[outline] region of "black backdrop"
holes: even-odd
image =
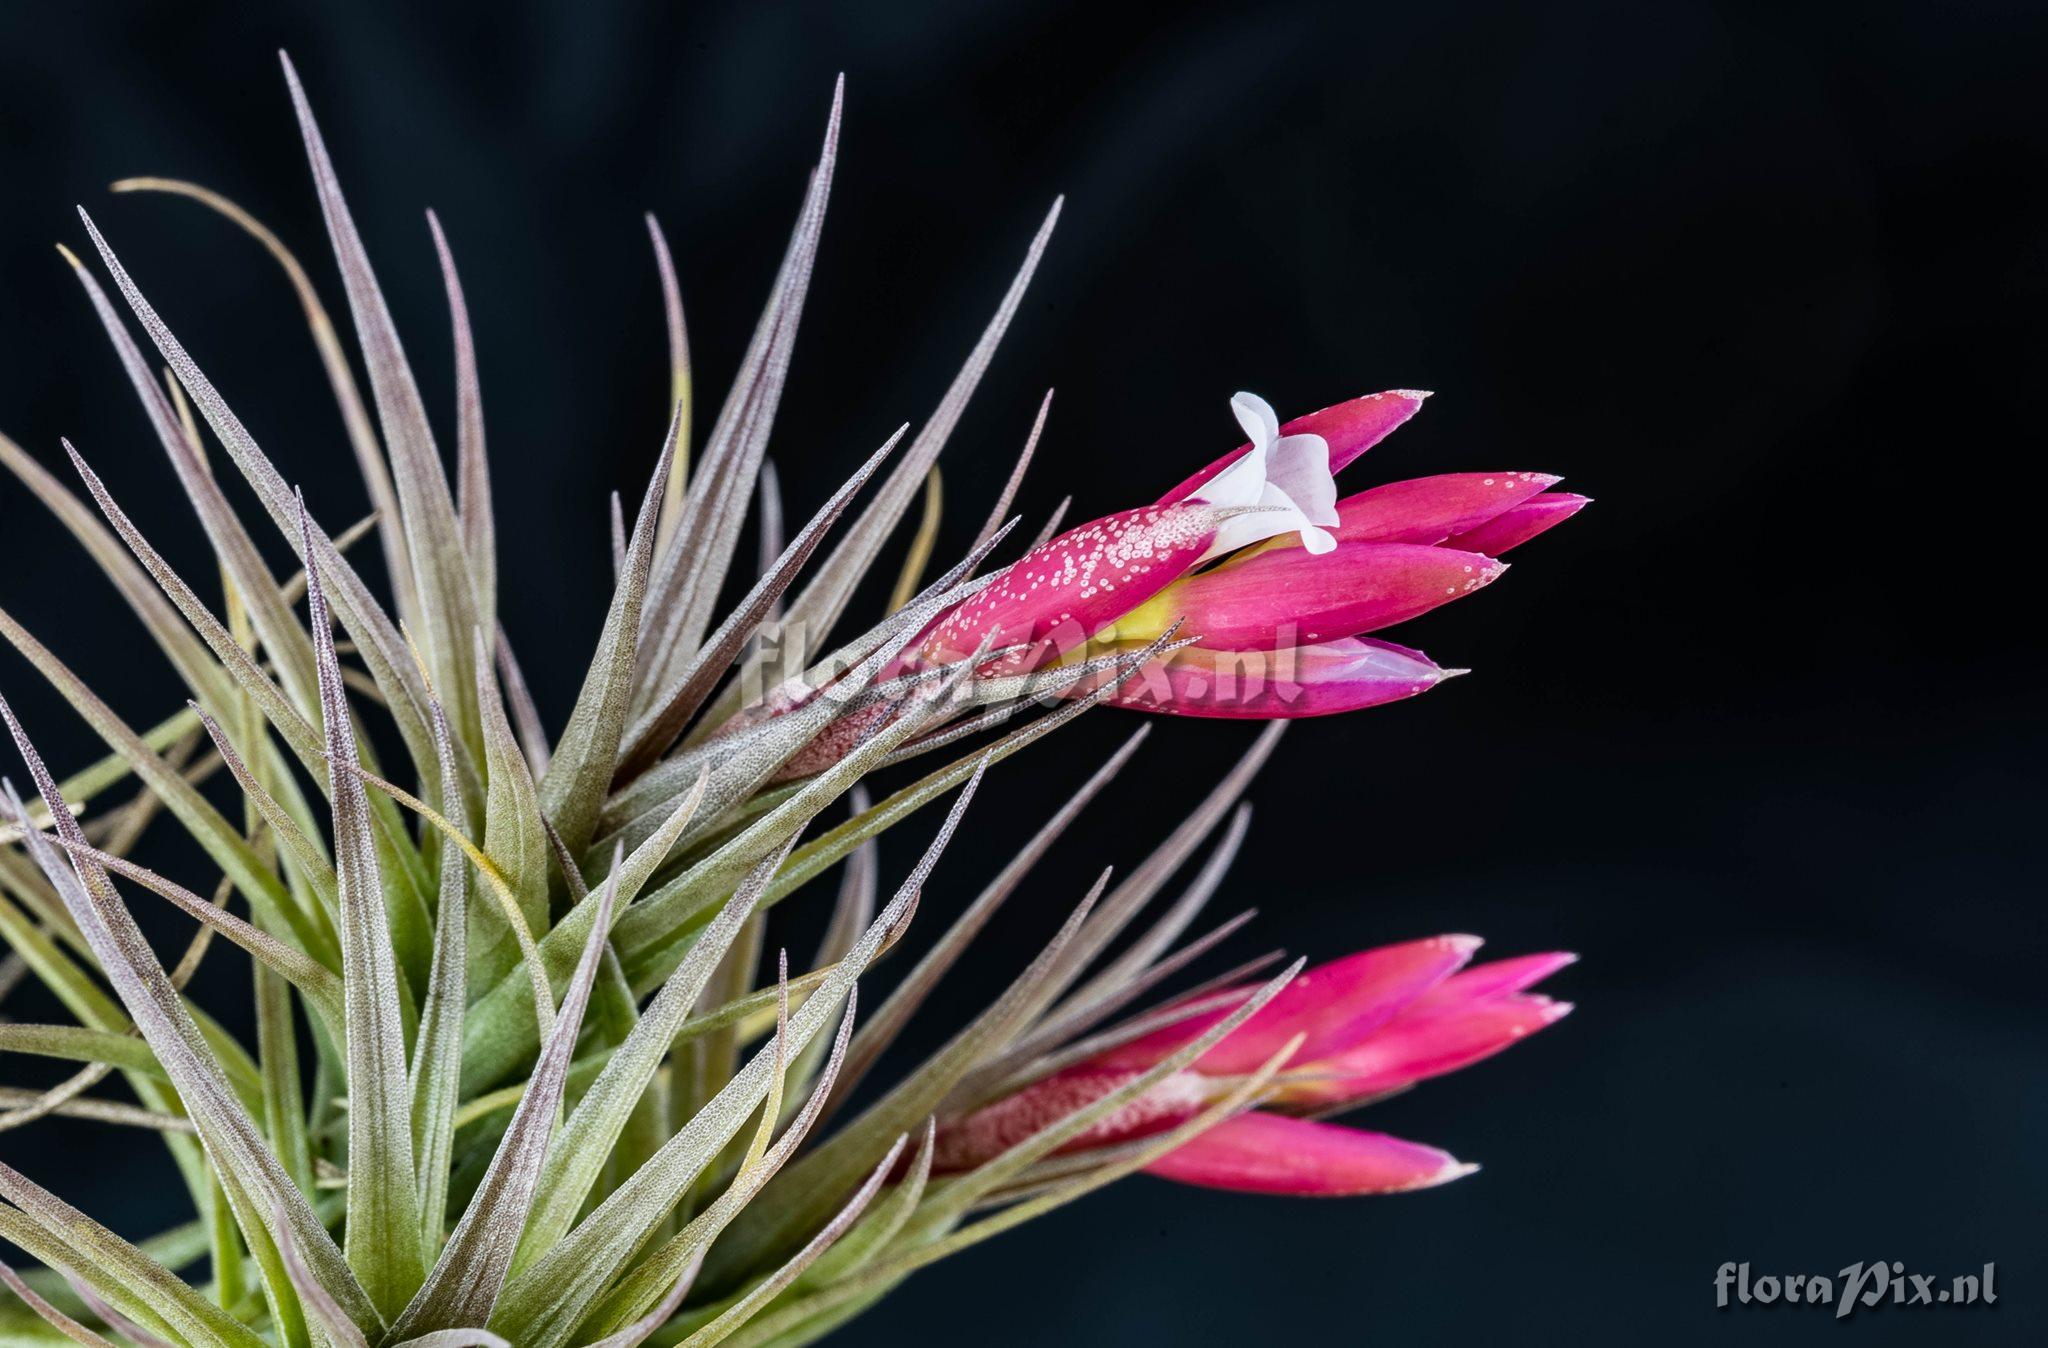
[[[1504,585],[1395,634],[1477,674],[1414,702],[1295,729],[1256,788],[1252,843],[1219,903],[1262,907],[1253,941],[1323,956],[1445,929],[1483,932],[1498,952],[1570,947],[1586,957],[1555,984],[1580,1012],[1517,1051],[1380,1108],[1369,1122],[1487,1165],[1450,1189],[1374,1202],[1290,1204],[1133,1182],[928,1273],[845,1334],[852,1342],[1106,1343],[1799,1341],[1830,1332],[1809,1309],[1712,1310],[1716,1266],[1822,1273],[1865,1258],[1946,1274],[1998,1262],[1995,1310],[1876,1312],[1845,1332],[1860,1342],[2037,1341],[2042,1329],[2044,1038],[2039,874],[2042,644],[2028,601],[2039,467],[2047,111],[2036,86],[2048,11],[1984,4],[1225,5],[1140,15],[1097,4],[933,4],[380,6],[13,5],[0,12],[0,425],[51,463],[70,434],[160,537],[196,537],[51,240],[81,240],[70,204],[83,201],[267,446],[336,521],[360,509],[340,433],[287,292],[250,244],[183,203],[108,197],[108,179],[149,171],[200,179],[237,197],[303,249],[338,302],[272,49],[293,50],[438,414],[447,412],[445,324],[420,206],[442,213],[479,323],[511,628],[550,715],[566,709],[606,591],[605,496],[640,489],[657,444],[666,376],[641,210],[661,211],[677,246],[706,401],[731,372],[784,240],[837,70],[849,76],[844,158],[775,455],[800,517],[898,422],[927,414],[1055,193],[1070,195],[1049,262],[946,459],[950,549],[978,523],[1046,385],[1059,396],[1023,505],[1034,521],[1069,491],[1083,516],[1146,500],[1233,441],[1226,395],[1254,388],[1289,414],[1385,386],[1427,386],[1440,396],[1347,482],[1473,467],[1556,471],[1599,504],[1526,551]],[[1112,808],[1078,830],[941,1007],[959,1015],[1040,938],[1101,863],[1132,864],[1251,736],[1242,725],[1163,723]],[[168,701],[170,675],[37,507],[0,485],[7,604],[140,720]],[[1131,724],[1106,712],[1001,769],[927,899],[949,914]],[[178,1217],[155,1150],[103,1129],[66,1151],[45,1126],[0,1139],[0,1152],[136,1234]],[[70,762],[90,741],[11,654],[0,683]],[[927,834],[919,825],[884,855],[896,873]]]

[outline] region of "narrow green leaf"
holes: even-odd
[[[1091,801],[1120,773],[1150,732],[1142,725],[1082,784],[970,904],[910,972],[904,976],[883,1006],[869,1017],[853,1041],[843,1079],[841,1097],[859,1083],[905,1027],[932,990],[985,927],[995,913]]]
[[[892,470],[877,493],[789,609],[788,624],[822,638],[840,618],[861,578],[865,577],[949,439],[1017,311],[1060,215],[1063,199],[1056,200],[1031,243],[1023,263],[987,327],[932,416]]]
[[[0,461],[46,506],[85,549],[134,612],[189,687],[213,697],[226,696],[230,684],[200,644],[179,620],[176,612],[93,513],[8,437],[0,434]],[[73,800],[89,799],[80,782],[66,781]],[[161,750],[167,742],[153,745]]]
[[[531,1207],[546,1151],[558,1117],[575,1042],[595,978],[617,892],[617,861],[612,876],[597,899],[597,916],[551,1034],[487,1172],[432,1272],[393,1330],[394,1338],[441,1329],[477,1326],[488,1321],[502,1289]]]
[[[295,987],[338,1037],[341,1031],[342,981],[330,970],[266,932],[149,869],[81,842],[75,843],[59,837],[54,842],[75,857],[88,859],[106,870],[133,881],[170,902],[174,906],[224,936]]]
[[[932,553],[942,518],[944,505],[943,480],[939,467],[935,464],[926,474],[922,513],[887,605],[890,610],[900,608],[915,593]]]
[[[22,653],[74,708],[108,746],[121,754],[220,868],[232,877],[267,926],[291,932],[306,950],[321,949],[320,939],[275,873],[193,785],[156,753],[69,669],[6,612],[0,608],[0,635]]]
[[[301,505],[300,517],[325,740],[339,893],[349,1093],[346,1255],[379,1315],[396,1316],[418,1288],[423,1276],[404,1031],[399,1009],[398,970],[386,916],[368,800],[359,778],[355,734],[340,675],[320,563],[316,561],[312,526]]]
[[[635,524],[625,570],[619,582],[582,689],[539,790],[544,812],[571,850],[580,852],[592,836],[613,772],[628,712],[660,494],[676,445],[676,424],[672,422]]]
[[[755,867],[665,983],[625,1042],[619,1046],[582,1098],[549,1149],[537,1186],[532,1211],[514,1270],[525,1267],[570,1229],[597,1179],[614,1144],[718,964],[755,907],[787,850],[787,844]]]
[[[671,376],[669,407],[678,424],[678,450],[665,489],[657,540],[657,553],[666,553],[672,542],[685,505],[690,461],[692,397],[692,377],[690,353],[679,286],[668,243],[655,215],[650,211],[644,216],[655,258],[662,296]]]
[[[876,1103],[782,1176],[762,1203],[743,1215],[708,1261],[704,1282],[708,1290],[723,1291],[743,1270],[781,1256],[808,1236],[880,1151],[931,1114],[961,1077],[1020,1031],[1053,995],[1045,986],[1061,955],[1082,928],[1109,876],[1106,870],[1048,943],[1000,997]]]
[[[707,1348],[732,1334],[795,1282],[852,1229],[866,1211],[900,1158],[907,1139],[900,1136],[849,1200],[813,1238],[791,1258],[706,1325],[682,1340],[682,1348]]]
[[[271,1148],[297,1188],[306,1195],[313,1192],[312,1162],[304,1108],[298,1046],[290,995],[284,981],[259,964],[253,968],[262,1113]]]
[[[1035,451],[1046,424],[1053,399],[1053,389],[1048,389],[1040,404],[1023,449],[1011,473],[977,536],[977,541],[991,537],[1007,518],[1023,479],[1034,456]]]
[[[644,653],[640,704],[664,687],[700,645],[736,546],[787,374],[818,243],[835,165],[844,91],[843,77],[836,85],[822,149],[778,275],[730,393],[710,433],[672,545],[661,554],[651,584],[639,641]],[[669,477],[664,470],[657,488]]]
[[[436,213],[429,209],[427,217],[440,264],[450,313],[453,342],[457,423],[457,512],[481,631],[492,631],[495,625],[497,580],[495,533],[479,378],[470,318],[454,260]],[[480,679],[489,666],[476,660],[475,675]]]
[[[805,1045],[838,1010],[859,975],[910,916],[922,884],[956,826],[972,790],[963,792],[931,847],[845,960],[791,1018],[772,1046],[758,1053],[661,1151],[550,1250],[511,1282],[499,1307],[503,1323],[525,1326],[535,1341],[529,1348],[544,1348],[574,1327],[643,1241],[764,1100],[788,1053]],[[830,1084],[825,1082],[814,1095],[820,1106]],[[841,1039],[850,1033],[851,1018],[841,1022]]]
[[[485,807],[484,847],[500,862],[530,929],[543,932],[547,926],[549,849],[538,794],[526,760],[517,743],[479,634],[476,660],[488,786]],[[479,938],[500,924],[480,919]],[[477,913],[495,915],[486,905],[478,905]]]
[[[163,1325],[195,1345],[220,1345],[224,1348],[261,1348],[262,1340],[140,1250],[4,1163],[0,1163],[0,1195],[16,1208],[0,1208],[0,1234],[51,1266],[66,1266],[134,1314]]]
[[[1229,1118],[1258,1103],[1276,1071],[1294,1049],[1291,1043],[1229,1094],[1183,1124],[1144,1143],[1129,1154],[1058,1190],[1011,1206],[984,1220],[917,1246],[793,1304],[727,1342],[727,1348],[758,1348],[839,1307],[864,1304],[920,1269],[1071,1202],[1138,1171]],[[1092,1123],[1101,1101],[1019,1145],[1034,1152],[1058,1142],[1045,1143],[1048,1134],[1057,1134],[1060,1141]]]
[[[753,587],[672,684],[655,695],[654,709],[637,719],[627,738],[619,769],[620,778],[630,780],[663,753],[699,709],[737,655],[777,603],[855,495],[870,478],[907,430],[907,426],[898,429],[814,515],[799,534],[782,550]]]
[[[296,547],[303,545],[296,495],[208,379],[144,297],[85,211],[79,215],[116,286],[284,537]],[[315,533],[320,565],[325,568],[338,614],[381,692],[415,766],[425,773],[434,759],[424,717],[425,686],[396,627],[352,566],[324,533]]]
[[[370,500],[383,525],[379,532],[387,571],[404,616],[416,617],[406,606],[416,590],[399,523],[399,508],[382,451],[343,346],[308,274],[295,256],[273,232],[231,200],[192,182],[156,177],[137,177],[111,183],[112,192],[148,191],[168,193],[192,199],[227,218],[256,239],[280,265],[294,289],[343,418]]]
[[[457,737],[474,751],[481,743],[471,659],[479,612],[461,525],[411,367],[373,269],[346,204],[333,165],[302,86],[289,58],[279,53],[317,192],[353,317],[397,491],[401,522],[414,570],[431,681],[445,699]]]
[[[67,1338],[88,1348],[116,1348],[111,1342],[63,1312],[39,1294],[16,1273],[4,1260],[0,1260],[0,1279],[28,1306]]]
[[[441,850],[441,875],[436,915],[434,953],[410,1070],[413,1137],[422,1259],[430,1265],[441,1254],[460,1075],[463,1017],[467,1004],[468,872],[464,852],[444,843]],[[429,706],[440,761],[442,798],[459,804],[460,788],[444,713],[437,700]]]

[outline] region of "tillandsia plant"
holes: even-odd
[[[74,1064],[55,1087],[5,1089],[0,1128],[119,1125],[159,1133],[197,1218],[138,1244],[116,1236],[37,1179],[0,1164],[0,1237],[44,1267],[4,1268],[3,1341],[274,1346],[794,1344],[815,1340],[933,1261],[1140,1170],[1196,1183],[1287,1193],[1381,1193],[1464,1174],[1444,1152],[1319,1119],[1494,1053],[1567,1009],[1526,990],[1570,958],[1551,954],[1465,968],[1478,942],[1459,935],[1393,945],[1310,970],[1259,959],[1148,1005],[1249,916],[1188,938],[1248,826],[1240,796],[1278,738],[1272,725],[1160,846],[1113,886],[1106,870],[1023,971],[934,1053],[853,1101],[941,977],[1140,746],[1140,726],[932,943],[908,936],[922,891],[986,770],[1103,702],[1180,714],[1281,718],[1358,708],[1424,691],[1450,672],[1370,633],[1485,585],[1500,554],[1583,504],[1530,472],[1441,476],[1338,498],[1332,474],[1418,410],[1421,394],[1381,393],[1285,424],[1249,394],[1234,403],[1251,442],[1147,505],[1052,536],[986,573],[1046,409],[971,551],[928,585],[937,460],[1018,306],[1054,222],[1048,217],[979,343],[922,431],[899,430],[790,538],[765,458],[834,177],[839,98],[765,313],[693,467],[690,368],[673,264],[650,218],[675,372],[667,435],[631,522],[613,500],[616,585],[567,724],[546,735],[501,622],[489,473],[473,340],[447,239],[430,214],[454,331],[455,482],[298,80],[288,80],[368,379],[367,402],[309,274],[266,228],[203,187],[153,178],[118,185],[196,199],[260,239],[298,290],[374,512],[333,534],[239,419],[87,216],[97,269],[66,253],[217,560],[217,576],[182,575],[146,537],[81,450],[63,443],[82,495],[4,438],[0,456],[110,579],[182,682],[183,707],[138,730],[4,609],[0,633],[105,742],[109,756],[59,781],[8,703],[0,706],[29,788],[1,792],[0,989],[40,981],[70,1023],[0,1022],[0,1049]],[[762,980],[768,910],[835,869],[838,892],[816,957]],[[221,939],[248,955],[255,1043],[239,1041],[184,992]],[[927,509],[885,616],[826,647],[922,490]],[[192,888],[129,859],[146,827],[168,815],[219,875]],[[950,795],[952,804],[917,864],[883,897],[875,838]],[[168,965],[146,941],[129,905],[148,893],[198,924]],[[760,500],[760,575],[716,623],[751,500]],[[865,974],[906,940],[924,951],[871,1012]],[[883,768],[958,753],[876,802],[862,784]],[[232,471],[268,520],[245,520],[221,486]],[[1190,863],[1187,886],[1140,926],[1136,920]],[[357,568],[367,547],[390,581],[382,598]]]

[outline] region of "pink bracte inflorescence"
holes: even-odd
[[[1498,556],[1572,516],[1588,498],[1554,490],[1558,477],[1527,471],[1446,474],[1391,483],[1339,500],[1334,475],[1415,414],[1427,394],[1398,389],[1363,397],[1281,424],[1264,400],[1240,392],[1231,405],[1249,440],[1147,506],[1094,520],[1031,550],[978,595],[932,624],[904,657],[906,668],[969,657],[985,639],[1007,649],[1000,672],[1021,672],[1143,646],[1175,627],[1194,642],[1148,664],[1110,696],[1120,706],[1182,715],[1266,719],[1334,714],[1410,697],[1461,671],[1444,669],[1417,650],[1367,636],[1483,588],[1506,570]]]
[[[1225,1096],[1297,1036],[1302,1037],[1263,1107],[1227,1119],[1149,1164],[1148,1173],[1195,1185],[1272,1194],[1335,1196],[1397,1192],[1445,1183],[1477,1169],[1436,1148],[1304,1116],[1332,1114],[1479,1061],[1565,1016],[1572,1007],[1526,990],[1576,958],[1566,953],[1544,953],[1465,967],[1480,943],[1477,937],[1450,935],[1372,949],[1303,972],[1251,1017],[1187,1067],[1155,1083],[1065,1145],[1067,1153],[1115,1145],[1171,1130]],[[969,1169],[1130,1082],[1225,1019],[1255,991],[1250,987],[1202,998],[1185,1018],[1019,1089],[1008,1097],[941,1123],[933,1160],[939,1173]]]

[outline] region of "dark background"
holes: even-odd
[[[226,191],[283,232],[341,306],[272,49],[293,50],[442,425],[449,410],[445,318],[420,207],[442,213],[479,323],[510,628],[550,717],[566,711],[608,589],[605,496],[639,491],[656,450],[666,388],[657,299],[638,214],[659,210],[677,247],[708,422],[768,287],[839,70],[849,77],[844,156],[774,455],[799,519],[899,422],[927,416],[1056,192],[1069,206],[1026,307],[944,460],[950,509],[941,552],[965,545],[1049,384],[1059,397],[1022,505],[1033,526],[1068,491],[1081,518],[1147,500],[1237,440],[1224,400],[1250,387],[1290,415],[1384,386],[1436,389],[1428,411],[1347,474],[1347,485],[1460,468],[1556,471],[1599,504],[1523,552],[1506,584],[1392,634],[1477,673],[1417,701],[1295,728],[1255,790],[1253,838],[1217,909],[1263,908],[1249,941],[1321,956],[1444,930],[1483,932],[1497,953],[1568,947],[1586,958],[1553,984],[1579,1013],[1515,1052],[1376,1109],[1366,1121],[1487,1165],[1447,1190],[1352,1204],[1267,1201],[1135,1181],[924,1274],[843,1336],[843,1343],[1347,1343],[2040,1342],[2048,1280],[2043,1238],[2042,642],[2032,592],[2040,454],[2048,10],[2025,5],[1673,3],[1214,6],[1145,14],[1097,4],[278,6],[13,5],[0,12],[0,427],[51,462],[71,434],[158,539],[198,537],[51,240],[83,241],[69,206],[82,201],[272,454],[335,522],[362,509],[337,422],[287,289],[252,244],[184,202],[107,196],[122,174],[185,175]],[[1109,808],[1077,831],[942,1003],[930,1036],[1019,964],[1102,863],[1134,864],[1251,736],[1247,726],[1164,722]],[[171,674],[37,506],[3,485],[7,604],[140,723],[171,707]],[[1809,1308],[1713,1310],[1712,1276],[1724,1259],[1780,1274],[1888,1259],[1945,1276],[1997,1261],[1996,1309],[1875,1311],[1840,1329]],[[1105,712],[1001,768],[927,896],[931,921],[952,913],[1133,722]],[[46,1126],[0,1139],[0,1152],[137,1235],[180,1217],[156,1149],[104,1128],[64,1155]],[[10,653],[0,683],[66,763],[94,751],[80,726]],[[901,873],[929,823],[890,839],[885,874]]]

